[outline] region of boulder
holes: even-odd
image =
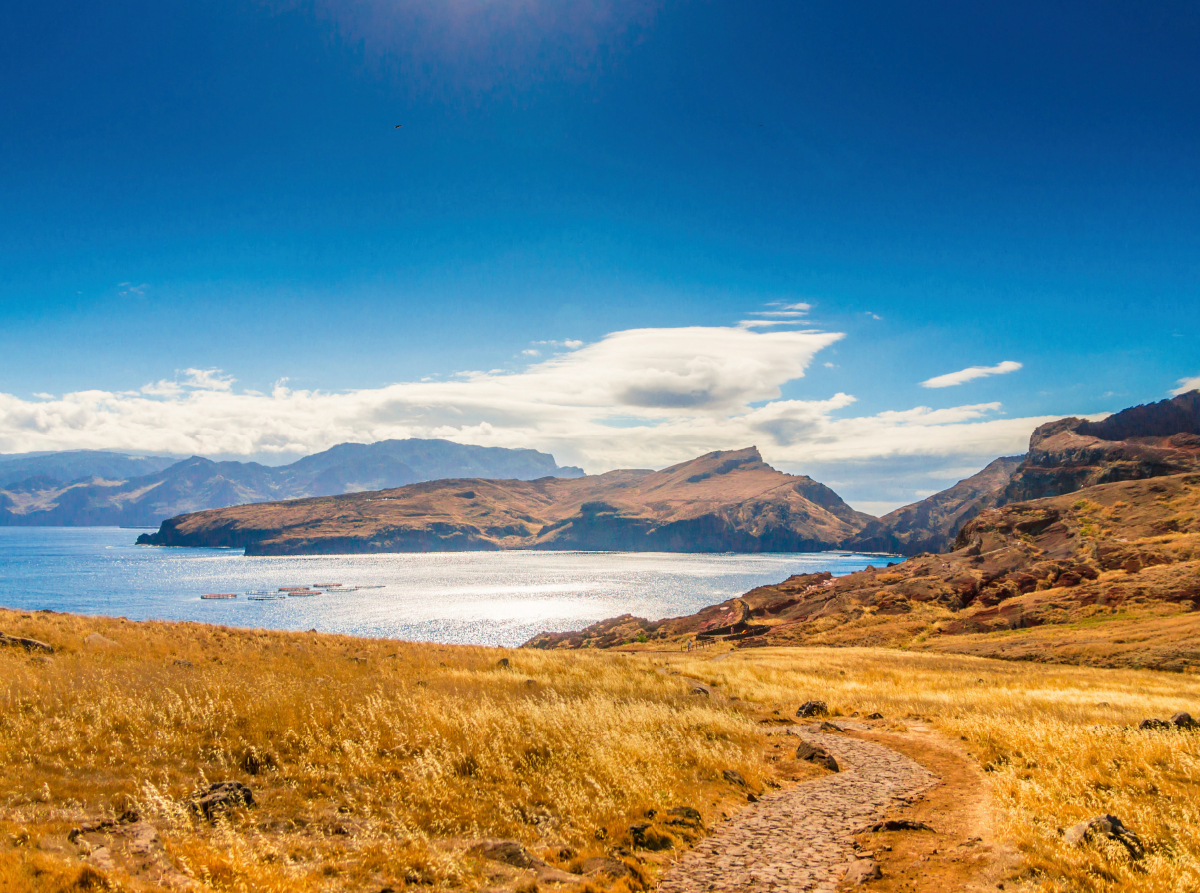
[[[901,831],[927,831],[936,833],[935,829],[925,823],[906,819],[893,819],[875,823],[862,829],[859,833],[875,833]]]
[[[839,767],[834,757],[822,747],[805,742],[801,742],[798,746],[796,752],[796,759],[810,762],[834,772],[839,772]]]
[[[676,806],[667,810],[666,824],[701,829],[704,825],[701,813],[694,808],[687,806]]]
[[[885,718],[880,712],[874,712],[866,716],[866,719],[871,720],[881,720]]]
[[[1180,711],[1172,716],[1170,722],[1175,727],[1181,729],[1195,729],[1199,724],[1191,717],[1189,713]]]
[[[1145,855],[1144,847],[1137,835],[1123,824],[1119,818],[1108,814],[1103,814],[1074,826],[1065,832],[1064,839],[1069,845],[1078,846],[1101,837],[1124,845],[1131,858],[1140,859]]]
[[[825,702],[817,700],[810,700],[801,705],[797,711],[796,717],[811,717],[828,715],[828,709]]]
[[[506,657],[500,659],[497,663],[497,668],[508,668],[510,665],[510,660]]]
[[[743,776],[738,771],[730,769],[722,771],[722,775],[725,780],[733,784],[745,787],[747,783]]]
[[[106,637],[98,632],[93,632],[84,638],[85,644],[89,647],[95,648],[100,647],[107,648],[116,646],[117,642]]]
[[[882,878],[882,872],[878,863],[870,859],[861,859],[851,863],[843,879],[843,883],[850,886],[861,885]]]
[[[236,781],[212,783],[206,790],[195,792],[189,799],[189,807],[193,813],[198,814],[211,821],[217,816],[231,809],[244,806],[251,807],[255,805],[252,789]]]
[[[486,839],[477,842],[468,849],[468,854],[504,864],[520,869],[535,870],[540,880],[556,883],[573,883],[579,881],[580,877],[556,868],[531,853],[516,840]]]
[[[0,646],[20,647],[30,652],[54,653],[54,649],[51,645],[31,638],[12,636],[0,633]]]
[[[1138,728],[1141,730],[1152,730],[1169,729],[1172,727],[1170,723],[1164,720],[1156,718],[1147,718],[1140,722]]]

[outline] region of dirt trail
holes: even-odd
[[[880,871],[869,887],[879,893],[942,893],[947,890],[979,891],[1025,887],[1011,882],[1020,861],[1015,851],[998,836],[990,794],[981,768],[960,745],[923,722],[911,722],[901,731],[882,729],[879,722],[833,720],[841,732],[819,732],[819,724],[777,728],[773,734],[790,735],[824,748],[837,759],[841,772],[765,795],[683,856],[660,880],[659,893],[706,893],[729,890],[827,893],[854,882],[848,871],[871,873],[877,859]],[[929,830],[868,832],[866,828],[886,817],[924,824]],[[711,685],[662,667],[658,669],[691,685],[693,692],[721,701],[725,696]]]
[[[805,741],[824,747],[838,761],[841,771],[811,782],[764,795],[756,805],[746,809],[687,854],[660,880],[659,893],[702,893],[731,890],[770,890],[780,893],[834,890],[852,863],[857,861],[855,833],[882,817],[890,806],[915,799],[938,779],[917,762],[881,744],[834,733],[814,733],[794,728],[787,730]]]

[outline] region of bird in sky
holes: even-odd
[[[396,124],[398,125],[395,125],[394,129],[398,129],[402,127],[402,125],[400,124]]]

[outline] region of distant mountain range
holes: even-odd
[[[43,479],[53,482],[73,482],[95,478],[107,480],[126,480],[160,471],[180,461],[181,456],[146,456],[100,451],[79,450],[71,451],[0,455],[0,489],[24,485],[31,479]]]
[[[272,467],[252,462],[216,462],[203,458],[147,457],[108,452],[86,451],[0,456],[0,526],[154,526],[175,515],[227,506],[388,488],[440,478],[467,477],[529,480],[547,476],[580,477],[583,469],[559,466],[551,455],[533,450],[470,446],[442,440],[407,439],[365,444],[344,443],[284,466]]]

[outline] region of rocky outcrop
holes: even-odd
[[[1095,485],[1127,480],[1140,480],[1200,470],[1200,391],[1193,391],[1168,400],[1128,409],[1097,423],[1072,417],[1038,427],[1031,437],[1029,452],[996,502],[1001,505],[1070,493]]]
[[[194,813],[210,821],[232,809],[255,806],[255,802],[252,790],[245,785],[235,781],[226,781],[212,784],[207,788],[196,792],[189,799],[189,809]]]
[[[842,548],[913,555],[948,550],[962,526],[986,508],[1069,493],[1102,483],[1145,479],[1200,469],[1200,391],[1193,391],[1166,401],[1129,408],[1098,422],[1075,418],[1063,419],[1038,427],[1031,436],[1029,453],[1022,457],[1001,457],[979,473],[921,501],[896,510],[872,522],[842,544]]]
[[[8,646],[15,647],[19,647],[30,652],[53,653],[54,649],[51,645],[31,638],[16,636],[10,636],[0,632],[0,647]]]
[[[141,536],[138,541],[149,545],[239,547],[254,555],[341,554],[349,553],[521,549],[653,551],[809,551],[834,547],[873,519],[848,507],[834,492],[807,477],[782,474],[764,463],[754,447],[742,450],[716,452],[660,471],[626,470],[575,479],[548,478],[532,481],[443,480],[377,492],[238,507],[181,516],[164,522],[157,533]]]

